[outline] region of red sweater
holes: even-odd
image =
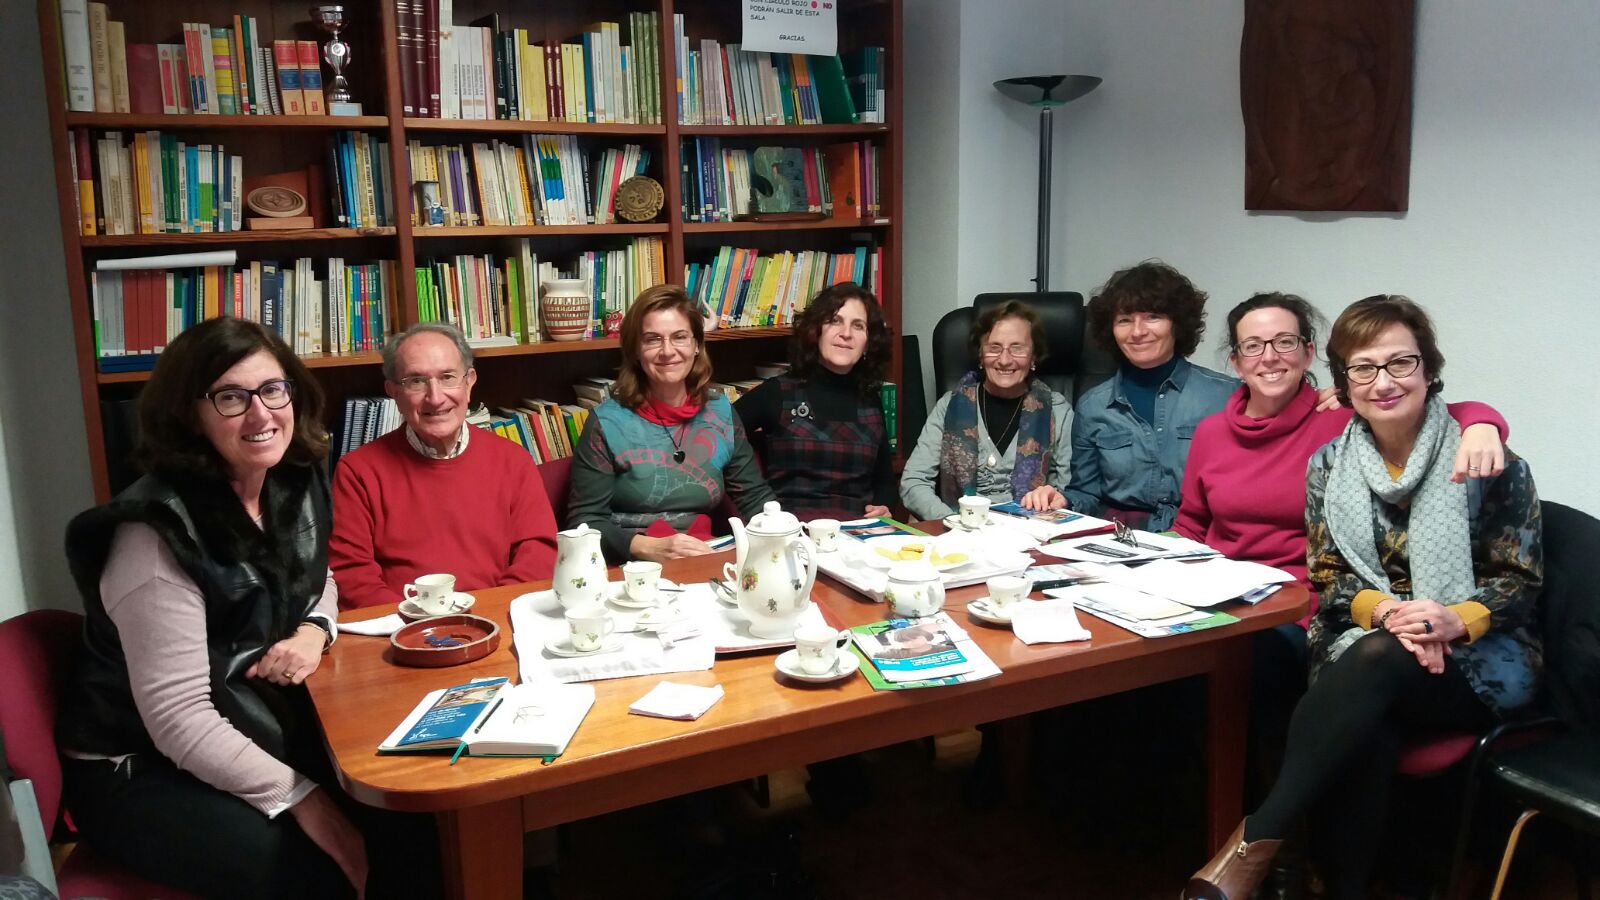
[[[1244,386],[1234,391],[1223,410],[1204,419],[1197,425],[1185,467],[1180,508],[1173,528],[1184,536],[1205,543],[1231,558],[1253,561],[1283,569],[1308,588],[1305,521],[1305,485],[1307,464],[1315,451],[1342,432],[1354,414],[1348,407],[1316,413],[1317,391],[1307,383],[1285,409],[1274,417],[1256,418],[1244,414],[1248,396]],[[1474,403],[1450,404],[1450,413],[1463,426],[1484,423],[1496,425],[1504,442],[1508,430],[1504,420],[1490,405]]]
[[[550,578],[554,565],[556,523],[535,464],[524,449],[488,431],[474,430],[464,453],[451,460],[425,458],[410,446],[403,426],[340,459],[332,484],[334,520],[328,556],[338,586],[340,607],[348,608],[398,602],[405,585],[424,573],[443,572],[457,576],[457,589],[465,591]]]

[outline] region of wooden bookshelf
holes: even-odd
[[[668,280],[681,282],[686,262],[703,262],[718,244],[835,251],[853,247],[851,233],[868,232],[883,254],[881,295],[886,317],[897,333],[901,319],[902,62],[903,0],[866,0],[840,12],[840,52],[881,45],[886,51],[884,124],[731,126],[678,124],[673,15],[683,14],[691,42],[707,36],[724,44],[739,42],[739,5],[722,0],[556,0],[533,5],[502,0],[453,0],[457,25],[498,12],[501,28],[527,28],[531,41],[567,41],[597,21],[621,22],[625,40],[629,12],[654,12],[658,15],[661,124],[616,124],[424,118],[404,115],[399,34],[394,0],[349,0],[346,37],[355,53],[347,75],[364,116],[145,115],[67,111],[58,0],[36,0],[53,155],[78,371],[96,496],[101,501],[112,496],[101,402],[128,400],[148,378],[148,372],[99,373],[88,277],[95,260],[111,256],[238,247],[241,260],[299,257],[394,260],[396,277],[389,321],[398,330],[417,318],[416,268],[420,258],[504,252],[523,238],[541,255],[620,247],[639,235],[662,238]],[[80,235],[71,129],[99,132],[159,130],[243,148],[247,173],[284,171],[322,160],[322,146],[335,131],[355,130],[386,142],[395,185],[411,185],[407,141],[466,143],[538,133],[573,135],[594,152],[635,142],[651,151],[651,173],[662,183],[666,202],[655,222],[613,225],[430,227],[412,225],[412,191],[398,188],[388,200],[396,215],[393,226],[189,234]],[[766,140],[792,147],[865,140],[875,143],[881,167],[882,215],[872,218],[814,221],[685,223],[680,209],[683,137],[724,136],[753,146]],[[495,408],[525,395],[568,399],[573,378],[613,371],[619,347],[615,338],[480,348],[476,400]],[[266,39],[326,40],[310,25],[303,0],[237,0],[217,8],[182,0],[107,0],[111,19],[124,22],[128,43],[169,43],[181,40],[181,22],[229,23],[234,14],[256,16]],[[719,381],[751,377],[755,363],[786,358],[790,327],[720,328],[707,332]],[[305,355],[329,397],[330,416],[340,415],[345,397],[378,395],[382,389],[379,353]],[[890,378],[899,383],[901,367],[897,340]],[[324,86],[331,86],[331,72],[323,66]]]

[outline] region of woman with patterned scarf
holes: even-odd
[[[1298,816],[1309,811],[1331,898],[1366,897],[1402,735],[1416,729],[1481,730],[1533,699],[1543,653],[1531,620],[1543,573],[1539,505],[1528,464],[1507,450],[1502,474],[1454,484],[1451,475],[1461,436],[1439,392],[1444,361],[1425,311],[1403,296],[1378,295],[1353,304],[1336,321],[1327,349],[1336,390],[1356,414],[1342,434],[1318,451],[1308,465],[1306,510],[1308,575],[1322,600],[1309,629],[1312,685],[1293,714],[1282,771],[1266,802],[1239,826],[1215,859],[1189,882],[1185,898],[1248,898]]]
[[[605,557],[612,565],[635,559],[661,561],[712,552],[705,541],[712,536],[710,514],[729,496],[743,516],[750,517],[775,496],[761,475],[739,419],[726,397],[708,392],[713,373],[704,342],[703,323],[696,304],[678,285],[659,285],[642,291],[630,306],[620,331],[621,368],[610,395],[595,409],[579,437],[573,458],[568,526],[585,523],[601,532]]]
[[[919,520],[937,520],[954,514],[958,500],[965,495],[982,495],[997,503],[1015,500],[1032,510],[1057,510],[1066,504],[1061,490],[1067,482],[1070,453],[1070,402],[1031,374],[1047,351],[1042,325],[1036,313],[1024,302],[1013,300],[985,310],[975,321],[968,345],[980,368],[965,375],[956,388],[937,401],[901,476],[901,498]]]

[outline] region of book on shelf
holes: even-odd
[[[721,139],[709,135],[685,139],[680,160],[680,201],[685,222],[732,221],[760,213],[806,212],[838,220],[856,219],[876,214],[878,203],[871,190],[878,182],[878,152],[871,140],[816,147],[724,147]]]
[[[711,39],[694,39],[686,34],[684,15],[674,14],[675,82],[681,125],[791,125],[854,124],[863,120],[857,91],[852,90],[845,60],[838,57],[747,51],[738,43],[723,44]]]
[[[393,226],[393,179],[387,142],[361,131],[339,131],[327,137],[327,170],[331,208],[330,220],[340,227],[360,228]]]
[[[346,399],[338,440],[334,445],[336,453],[334,460],[398,428],[403,420],[393,399],[386,397],[351,397]]]
[[[314,41],[268,40],[261,33],[258,18],[236,14],[224,26],[203,22],[175,22],[172,33],[180,39],[174,43],[127,43],[125,23],[110,18],[106,3],[64,0],[60,11],[68,110],[78,112],[233,115],[238,114],[324,114],[320,62]]]
[[[490,14],[464,24],[456,22],[454,0],[395,0],[404,116],[472,120],[500,119],[608,124],[659,124],[661,120],[658,12],[628,12],[626,26],[628,43],[623,43],[623,22],[597,21],[563,40],[536,41],[527,28],[503,27],[499,14]]]
[[[615,222],[615,190],[623,179],[645,173],[652,157],[649,151],[635,144],[601,150],[591,169],[591,156],[574,135],[530,134],[515,142],[498,140],[452,145],[424,145],[420,139],[407,142],[414,185],[429,182],[437,184],[437,194],[426,203],[416,203],[413,219],[417,227],[486,225],[503,226],[603,224]]]
[[[940,612],[933,616],[917,619],[892,618],[851,628],[853,649],[864,663],[860,669],[874,690],[900,690],[968,683],[997,676],[1001,671],[973,640],[947,613]]]
[[[756,249],[722,246],[707,263],[686,263],[683,283],[688,293],[699,303],[710,327],[756,327],[789,325],[817,292],[836,283],[854,282],[881,294],[882,248],[858,247],[849,252],[831,253],[824,251],[784,251],[767,255]]]
[[[202,320],[227,315],[259,322],[281,336],[297,354],[377,350],[392,328],[394,264],[391,260],[352,265],[336,257],[323,260],[302,258],[280,265],[276,260],[259,260],[231,265],[97,271],[90,273],[90,294],[99,370],[105,372],[148,370],[171,338]],[[319,266],[325,278],[315,277]]]
[[[549,683],[510,685],[505,677],[472,682],[430,692],[379,746],[379,753],[457,751],[458,755],[555,758],[562,754],[594,703],[595,691],[593,685]]]
[[[898,409],[897,386],[894,382],[886,382],[880,383],[880,402],[884,417],[885,428],[891,452],[897,451],[899,445],[898,434]]]

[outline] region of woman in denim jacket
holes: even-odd
[[[1088,332],[1121,363],[1114,377],[1084,393],[1077,403],[1072,429],[1071,480],[1064,493],[1069,508],[1092,515],[1107,516],[1158,532],[1172,526],[1179,504],[1184,465],[1198,421],[1221,410],[1238,383],[1234,378],[1188,362],[1203,334],[1206,295],[1174,268],[1158,261],[1147,261],[1115,273],[1089,302]]]

